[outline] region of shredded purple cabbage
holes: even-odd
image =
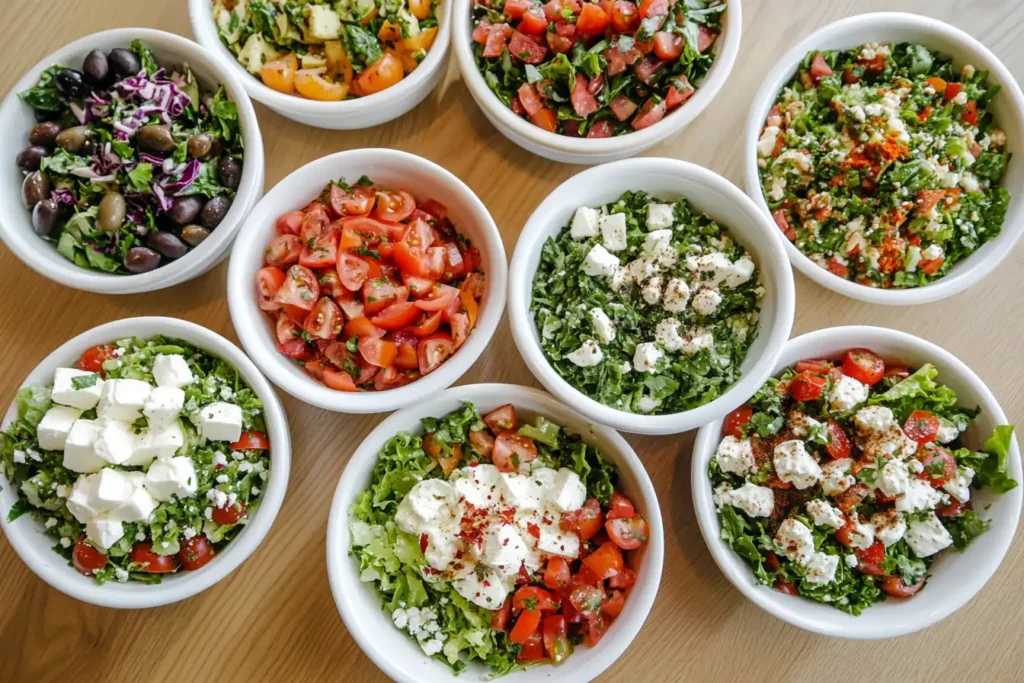
[[[125,79],[115,84],[114,88],[127,100],[134,100],[158,108],[173,118],[180,116],[191,103],[190,97],[179,88],[173,81],[160,79],[163,74],[162,68],[151,79],[142,73]]]
[[[73,206],[76,202],[74,195],[68,188],[58,188],[51,191],[51,198],[55,203]]]
[[[165,184],[163,189],[169,194],[176,196],[180,195],[195,181],[199,174],[200,170],[200,164],[197,159],[192,159],[186,164],[175,180],[170,181]]]

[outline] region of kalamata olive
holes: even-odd
[[[78,153],[84,156],[91,156],[95,154],[99,148],[99,146],[95,140],[88,138],[83,144]]]
[[[54,120],[60,117],[60,112],[56,111],[41,109],[33,109],[34,117],[37,122],[45,122]]]
[[[141,64],[139,59],[131,50],[124,48],[115,48],[108,54],[108,62],[116,77],[121,79],[138,74],[141,70]]]
[[[111,191],[106,193],[100,201],[96,225],[102,230],[109,232],[117,231],[125,221],[127,206],[124,198],[119,192]]]
[[[203,225],[210,229],[216,228],[224,218],[230,208],[231,202],[227,197],[221,196],[216,196],[207,201],[203,208],[202,212],[201,221]]]
[[[200,160],[204,160],[208,158],[212,150],[214,138],[208,133],[197,133],[188,138],[187,145],[187,150],[190,157]]]
[[[110,81],[111,71],[107,55],[101,50],[95,49],[88,53],[83,62],[83,71],[87,81],[95,86],[106,86]]]
[[[178,225],[186,225],[194,222],[199,215],[203,208],[203,202],[201,198],[194,196],[182,196],[174,199],[171,209],[169,213],[171,220]]]
[[[17,155],[17,163],[20,168],[29,172],[38,170],[40,168],[41,160],[47,153],[46,149],[42,147],[33,145],[25,148]]]
[[[152,249],[169,259],[176,259],[185,255],[188,251],[187,245],[178,237],[171,232],[157,231],[149,234],[146,238],[146,244]]]
[[[50,198],[50,181],[47,175],[41,171],[34,171],[26,176],[23,182],[22,191],[23,202],[26,208],[31,209],[42,200]]]
[[[30,132],[28,137],[30,144],[51,149],[56,145],[56,139],[62,128],[61,124],[55,121],[47,121],[36,124]]]
[[[228,156],[223,156],[218,165],[218,172],[220,183],[224,188],[237,189],[240,183],[242,172],[242,167],[240,162],[235,158]]]
[[[85,77],[82,72],[72,69],[63,69],[57,73],[55,80],[56,88],[59,94],[67,98],[74,99],[83,99],[90,93],[90,86],[85,82]]]
[[[133,247],[127,251],[124,261],[124,266],[129,271],[136,274],[151,271],[160,265],[161,257],[158,253],[146,247]]]
[[[77,153],[81,152],[91,134],[89,127],[84,125],[79,125],[61,131],[57,134],[56,139],[57,145],[66,150],[73,153]]]
[[[168,126],[162,125],[147,125],[139,129],[136,134],[136,140],[143,149],[160,154],[166,154],[175,150],[176,144]]]
[[[35,205],[32,212],[32,222],[33,228],[37,234],[43,237],[47,237],[52,234],[57,223],[60,213],[60,208],[56,202],[51,199],[44,199]]]
[[[181,231],[181,237],[185,242],[194,247],[198,246],[201,243],[210,235],[210,231],[201,226],[192,224],[184,227]]]

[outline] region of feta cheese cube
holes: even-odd
[[[627,248],[627,227],[625,214],[619,213],[601,216],[599,220],[599,226],[602,236],[602,240],[605,247],[610,251],[620,251]]]
[[[639,372],[654,372],[658,363],[665,354],[654,342],[643,342],[636,346],[633,362],[634,369]]]
[[[907,544],[916,555],[921,558],[928,557],[952,545],[954,540],[933,511],[927,517],[921,520],[915,520],[910,522],[905,536]]]
[[[529,553],[527,545],[523,538],[513,525],[507,524],[496,526],[490,526],[484,534],[482,545],[480,549],[480,559],[497,572],[504,579],[514,578],[519,572]]]
[[[135,436],[131,429],[130,425],[124,422],[114,421],[102,425],[94,443],[94,449],[96,456],[102,459],[107,463],[115,465],[120,465],[132,458],[135,442]]]
[[[457,477],[454,472],[451,482],[457,496],[465,500],[468,504],[481,509],[489,509],[498,505],[501,495],[499,484],[501,475],[495,466],[491,464],[481,464],[475,467],[465,467],[458,470]]]
[[[657,203],[649,203],[647,206],[647,216],[646,225],[648,230],[652,231],[671,228],[675,220],[673,207],[669,204]]]
[[[850,410],[867,400],[870,390],[869,386],[843,374],[834,384],[828,397],[831,409],[838,412]]]
[[[143,408],[143,412],[151,424],[165,424],[177,419],[183,407],[185,398],[184,391],[175,387],[156,387],[151,392]]]
[[[712,333],[702,328],[696,328],[692,334],[685,337],[680,350],[686,356],[691,357],[696,354],[705,349],[711,349],[714,345],[714,341]]]
[[[575,472],[566,468],[561,468],[557,472],[548,495],[549,500],[560,512],[569,512],[581,508],[586,500],[587,494],[586,487]]]
[[[499,483],[502,497],[507,505],[518,509],[531,510],[541,509],[542,500],[541,495],[543,491],[531,477],[516,474],[500,473]]]
[[[66,502],[69,512],[80,522],[84,524],[104,510],[102,503],[97,498],[96,493],[97,475],[82,476],[77,480],[71,490]]]
[[[40,447],[45,450],[62,451],[73,424],[81,415],[81,411],[75,408],[58,405],[49,409],[37,426],[37,438]]]
[[[418,528],[430,523],[442,523],[453,518],[457,500],[454,488],[445,481],[437,479],[427,479],[416,484],[399,505],[396,521],[402,529],[408,533],[415,533]]]
[[[906,522],[900,512],[892,509],[876,513],[871,517],[870,521],[875,530],[875,536],[886,547],[893,545],[903,537],[907,528]]]
[[[818,463],[811,454],[806,451],[804,442],[799,440],[790,440],[779,444],[774,448],[773,461],[776,473],[782,481],[793,484],[796,488],[801,490],[809,488],[818,482],[821,477],[822,472]]]
[[[742,257],[732,264],[731,272],[726,277],[724,282],[726,286],[735,288],[749,281],[755,269],[755,264],[748,258]]]
[[[102,510],[111,510],[121,505],[129,499],[134,488],[132,481],[123,473],[106,466],[96,474],[95,491],[95,498]]]
[[[588,253],[584,260],[583,270],[585,274],[594,277],[602,276],[606,277],[614,275],[620,264],[619,259],[608,251],[602,244],[596,244]]]
[[[659,301],[661,297],[661,277],[654,276],[649,279],[642,288],[641,293],[642,297],[646,303],[653,305]]]
[[[580,367],[591,367],[599,364],[603,359],[603,352],[595,340],[585,340],[578,349],[567,354],[566,358],[574,364]]]
[[[85,526],[87,538],[95,545],[101,549],[106,550],[124,536],[123,524],[119,521],[112,520],[103,516],[99,516],[87,522]]]
[[[589,314],[596,336],[604,343],[608,343],[614,340],[615,336],[615,331],[613,323],[606,313],[601,308],[595,308],[590,310]]]
[[[496,610],[500,608],[507,597],[508,593],[501,578],[496,571],[485,565],[478,565],[474,567],[470,565],[463,574],[453,579],[452,584],[458,593],[471,602],[485,609]]]
[[[744,475],[755,471],[755,463],[750,439],[738,439],[731,435],[727,435],[721,441],[716,451],[715,457],[722,472]]]
[[[539,533],[535,541],[535,548],[537,552],[564,557],[574,558],[578,556],[580,545],[579,537],[575,533],[562,531],[557,524],[539,524]]]
[[[185,498],[192,495],[196,492],[198,483],[193,463],[189,457],[180,456],[167,459],[158,459],[150,467],[146,474],[144,481],[144,485],[156,501],[166,502],[175,498]]]
[[[850,473],[853,461],[849,458],[843,458],[826,463],[821,468],[821,484],[823,492],[829,496],[836,496],[844,492],[856,483],[855,479]]]
[[[600,214],[599,210],[590,207],[582,206],[577,209],[571,222],[570,235],[574,240],[581,240],[598,235]]]
[[[666,286],[662,305],[665,310],[671,312],[681,312],[685,309],[690,297],[690,289],[686,282],[678,278],[671,278],[668,282]]]
[[[66,439],[62,464],[66,468],[79,473],[96,472],[106,464],[105,460],[98,456],[95,450],[95,443],[100,431],[100,424],[92,420],[78,419],[73,424]]]
[[[104,382],[97,373],[70,368],[58,368],[55,372],[51,398],[53,402],[81,410],[88,410],[94,408],[99,401]],[[78,379],[77,386],[75,380]]]
[[[684,344],[684,339],[679,333],[680,322],[673,318],[667,318],[660,321],[657,326],[655,335],[656,341],[669,352],[679,351]]]
[[[781,553],[793,561],[802,562],[810,559],[814,551],[814,544],[812,532],[808,527],[798,520],[791,518],[786,518],[781,524],[774,539],[776,546]]]
[[[875,528],[871,523],[862,523],[855,512],[849,524],[849,547],[857,549],[866,549],[875,543]]]
[[[642,395],[637,402],[637,407],[640,412],[648,413],[659,407],[663,402],[659,399],[653,398],[652,396]]]
[[[845,524],[845,520],[841,512],[826,501],[818,499],[810,500],[806,505],[807,513],[811,516],[816,526],[823,526],[837,529],[841,527]]]
[[[957,427],[950,421],[944,418],[939,419],[940,424],[936,439],[940,444],[948,444],[958,438],[960,433]]]
[[[805,564],[806,575],[805,580],[809,583],[822,585],[835,581],[835,573],[837,569],[839,561],[839,556],[820,552],[814,552]]]
[[[722,493],[720,497],[723,502],[743,510],[749,517],[769,517],[774,509],[774,494],[771,488],[758,486],[747,480],[742,487]]]
[[[692,306],[695,311],[700,315],[709,316],[714,314],[721,303],[722,298],[718,291],[709,288],[705,288],[697,292],[693,297]]]
[[[647,253],[654,253],[663,248],[670,245],[672,236],[672,230],[668,229],[655,230],[647,234],[642,246],[643,251]]]
[[[969,501],[970,497],[970,485],[975,473],[973,469],[969,467],[959,467],[955,477],[943,484],[942,488],[960,502],[965,503]]]
[[[889,497],[895,497],[903,494],[907,489],[910,480],[908,469],[904,463],[896,459],[892,459],[885,463],[881,470],[878,480],[878,489],[884,494]]]
[[[141,483],[135,486],[126,501],[108,513],[109,519],[124,522],[144,522],[149,521],[153,512],[160,504]]]
[[[625,270],[630,279],[639,284],[656,273],[658,269],[655,264],[655,260],[649,256],[637,258],[625,266]]]
[[[756,146],[757,150],[758,156],[763,157],[769,157],[775,149],[780,131],[779,127],[775,126],[767,126],[761,135]]]
[[[132,379],[113,379],[105,382],[97,411],[98,416],[102,419],[132,422],[141,417],[142,411],[153,387],[146,381]]]
[[[176,354],[171,355],[159,355],[154,359],[153,372],[154,379],[159,387],[170,387],[181,388],[190,384],[195,380],[184,356]]]
[[[199,430],[201,435],[208,440],[235,442],[239,440],[242,430],[242,409],[237,405],[224,402],[217,402],[202,407],[199,412],[200,423]]]
[[[909,481],[905,493],[896,500],[895,507],[899,512],[908,513],[928,510],[932,510],[946,499],[945,495],[937,491],[925,480],[914,478]]]

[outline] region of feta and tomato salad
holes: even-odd
[[[87,349],[73,367],[59,367],[50,384],[25,386],[16,395],[17,416],[0,432],[0,468],[19,498],[7,515],[10,522],[28,513],[54,542],[53,549],[79,572],[101,583],[106,581],[159,583],[161,574],[200,569],[242,529],[259,506],[261,490],[269,475],[270,445],[259,399],[230,364],[184,341],[163,337],[125,339]]]
[[[979,452],[966,445],[961,437],[979,411],[960,405],[953,390],[937,382],[937,370],[929,363],[915,370],[899,364],[888,364],[871,350],[849,349],[837,363],[824,359],[804,359],[766,383],[749,402],[726,417],[721,441],[708,469],[722,528],[721,537],[750,565],[758,582],[788,595],[800,595],[856,615],[885,597],[910,598],[925,586],[932,561],[947,548],[964,549],[991,524],[973,504],[972,491],[983,487],[1002,494],[1018,485],[1007,473],[1013,426],[998,426]]]
[[[221,41],[248,72],[276,91],[316,101],[337,101],[371,95],[393,86],[414,70],[426,56],[437,35],[437,0],[214,0],[212,11]]]
[[[475,327],[485,284],[480,252],[454,227],[443,204],[430,199],[420,202],[407,190],[377,187],[365,176],[353,186],[341,179],[328,185],[320,197],[301,210],[286,213],[276,220],[276,234],[265,250],[265,266],[257,273],[256,288],[260,308],[274,319],[279,351],[299,363],[316,380],[339,391],[384,390],[402,386],[436,370],[461,347]]]
[[[577,390],[610,407],[635,413],[660,414],[686,411],[714,400],[739,378],[741,365],[756,335],[763,292],[756,267],[744,247],[729,237],[728,230],[706,215],[695,211],[686,199],[666,200],[630,190],[608,205],[598,207],[580,206],[564,229],[545,243],[533,282],[531,307],[544,353],[556,372]]]
[[[631,554],[647,542],[648,525],[616,487],[616,470],[599,451],[576,435],[538,415],[531,423],[519,422],[514,405],[506,404],[483,416],[469,402],[441,418],[423,418],[423,434],[398,433],[381,450],[369,489],[361,492],[351,510],[352,555],[359,564],[361,580],[375,585],[395,626],[409,634],[427,655],[446,663],[456,674],[478,660],[498,676],[525,664],[563,661],[577,645],[595,646],[620,612],[637,577]]]
[[[957,71],[949,58],[918,44],[871,44],[848,50],[809,53],[768,114],[756,149],[763,194],[781,231],[812,261],[839,277],[872,287],[901,288],[924,286],[944,276],[949,270],[1000,232],[1010,195],[1001,183],[1010,156],[1006,149],[1007,139],[989,109],[1001,86],[987,84],[988,73],[967,64]]]
[[[722,30],[721,21],[726,5],[718,0],[644,0],[638,4],[628,0],[551,0],[547,3],[531,0],[497,0],[472,3],[473,48],[480,70],[493,93],[517,115],[550,132],[576,137],[604,138],[650,127],[684,104],[705,79],[715,59],[712,47]]]

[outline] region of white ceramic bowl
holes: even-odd
[[[145,608],[161,606],[188,598],[212,586],[232,572],[253,553],[266,536],[283,502],[290,472],[291,448],[288,424],[284,411],[273,389],[243,352],[222,336],[191,322],[169,317],[138,317],[119,320],[98,326],[73,338],[48,355],[25,379],[22,386],[52,383],[55,368],[72,366],[86,349],[126,337],[164,335],[185,340],[231,363],[261,399],[271,444],[270,476],[262,496],[262,502],[250,521],[239,534],[204,567],[199,570],[165,576],[160,584],[126,583],[108,582],[101,585],[80,574],[52,549],[53,541],[42,533],[42,527],[27,514],[11,523],[7,521],[8,512],[18,498],[17,492],[0,472],[0,524],[9,543],[31,570],[52,587],[74,598],[100,606],[118,608]],[[12,403],[4,418],[4,427],[18,415],[16,405]]]
[[[658,158],[641,158],[610,163],[583,171],[556,188],[537,208],[521,232],[511,261],[509,279],[509,314],[513,338],[529,369],[550,392],[594,421],[631,433],[650,434],[677,433],[693,429],[736,408],[768,378],[792,329],[795,301],[793,275],[784,253],[783,238],[771,219],[766,219],[739,189],[713,172],[688,162]],[[626,190],[644,190],[654,196],[669,199],[686,197],[695,209],[717,220],[749,253],[761,272],[761,281],[766,290],[761,309],[760,332],[748,352],[739,381],[714,401],[690,411],[661,415],[642,415],[618,410],[595,401],[569,384],[551,367],[541,347],[537,328],[530,308],[533,280],[545,241],[565,228],[579,206],[599,206],[615,200]]]
[[[992,528],[973,541],[963,554],[951,548],[940,555],[931,567],[932,575],[923,591],[909,600],[892,599],[875,604],[856,617],[808,599],[785,595],[757,583],[748,565],[720,539],[720,528],[707,469],[721,439],[722,419],[705,424],[697,434],[692,457],[693,502],[700,528],[715,560],[728,579],[747,597],[771,614],[795,626],[824,635],[857,639],[879,639],[908,634],[937,623],[967,603],[990,580],[1009,548],[1018,524],[1024,490],[1019,486],[1004,495],[995,494],[988,490],[972,491],[975,509],[992,521]],[[917,367],[930,362],[939,370],[938,381],[954,389],[962,406],[978,406],[982,411],[963,436],[966,446],[980,449],[995,427],[1007,423],[1006,415],[982,380],[960,360],[931,342],[896,330],[873,327],[834,327],[806,334],[789,341],[777,362],[774,374],[805,358],[839,359],[851,347],[870,348],[887,361]],[[1010,475],[1019,482],[1022,478],[1020,451],[1014,438],[1010,455]]]
[[[391,411],[432,397],[459,379],[479,357],[493,336],[504,310],[507,273],[506,259],[500,233],[485,206],[463,182],[443,168],[423,158],[402,151],[385,149],[361,149],[336,153],[307,164],[280,181],[256,207],[243,229],[233,251],[228,274],[228,300],[233,324],[247,352],[272,381],[296,398],[325,409],[348,413],[371,413]],[[264,248],[276,233],[275,220],[284,213],[301,208],[318,196],[327,183],[340,177],[355,181],[364,173],[380,186],[409,190],[419,202],[432,198],[446,205],[455,228],[478,247],[485,262],[485,291],[476,328],[461,348],[435,371],[408,385],[386,391],[348,393],[331,389],[309,377],[296,363],[279,352],[272,320],[258,305],[255,289],[256,273],[263,266]]]
[[[106,294],[128,294],[159,290],[197,277],[216,265],[226,255],[241,222],[262,195],[264,176],[263,144],[256,115],[239,79],[203,48],[189,40],[163,31],[141,28],[123,28],[104,31],[81,38],[46,57],[27,72],[9,92],[0,105],[0,128],[8,133],[0,139],[0,169],[0,236],[9,248],[30,268],[60,284],[87,291]],[[136,38],[152,49],[160,63],[167,66],[187,63],[202,85],[214,91],[221,84],[237,107],[245,148],[241,182],[229,211],[222,222],[201,245],[182,258],[147,273],[132,275],[115,275],[78,267],[57,253],[54,245],[43,240],[33,231],[30,212],[24,208],[21,197],[22,173],[13,160],[20,150],[28,145],[27,134],[35,124],[32,109],[18,100],[18,93],[35,85],[42,71],[57,63],[79,69],[86,54],[94,49],[109,50],[116,47],[126,47]]]
[[[597,425],[537,389],[501,384],[480,384],[447,389],[428,403],[405,409],[390,416],[368,435],[350,459],[339,481],[330,511],[327,541],[327,567],[332,592],[347,629],[362,649],[385,674],[401,683],[442,683],[486,680],[486,667],[474,666],[456,678],[445,665],[429,658],[405,633],[398,630],[380,607],[380,599],[373,586],[359,581],[359,568],[350,555],[350,508],[358,494],[369,486],[380,448],[396,433],[421,433],[421,417],[440,416],[459,408],[464,400],[472,402],[482,414],[510,402],[524,423],[540,415],[580,435],[588,443],[596,446],[618,470],[620,490],[633,502],[637,510],[648,522],[650,533],[647,545],[636,553],[633,566],[638,572],[637,582],[628,595],[623,612],[595,648],[580,647],[558,668],[543,664],[507,676],[509,683],[533,683],[555,679],[567,683],[580,683],[594,679],[623,654],[641,628],[653,604],[661,578],[664,549],[664,535],[660,510],[653,485],[639,458],[621,435],[606,427]]]
[[[956,294],[975,284],[991,273],[1010,252],[1024,230],[1024,159],[1020,158],[1024,136],[1024,96],[1010,71],[988,48],[963,31],[936,19],[908,13],[872,13],[841,19],[814,32],[786,53],[764,78],[750,108],[743,146],[746,189],[763,213],[770,216],[769,208],[764,198],[758,173],[756,144],[768,113],[784,85],[792,78],[804,56],[814,50],[847,49],[871,42],[916,42],[952,57],[955,70],[968,62],[980,70],[989,70],[989,84],[1000,84],[1002,89],[990,107],[999,125],[1007,134],[1007,150],[1014,153],[1002,181],[1012,197],[1001,233],[954,267],[941,279],[923,287],[907,289],[879,289],[858,284],[835,275],[814,263],[787,239],[785,244],[790,260],[805,275],[820,285],[851,298],[871,303],[895,305],[913,305],[933,302]]]
[[[713,48],[716,58],[705,80],[689,100],[658,123],[645,129],[624,135],[601,139],[575,138],[545,131],[512,112],[489,88],[477,65],[473,50],[470,6],[474,0],[454,0],[451,17],[454,25],[453,47],[463,79],[484,115],[507,138],[527,150],[551,160],[566,163],[590,165],[603,163],[634,156],[679,133],[708,106],[725,83],[734,65],[741,44],[742,21],[741,0],[729,0],[723,13],[723,29]]]
[[[260,78],[248,72],[222,42],[213,18],[211,0],[189,0],[189,17],[194,38],[239,78],[242,85],[253,99],[264,104],[284,117],[318,128],[350,130],[369,128],[398,118],[423,101],[445,75],[450,40],[449,1],[444,1],[438,11],[439,29],[434,42],[426,57],[414,71],[397,84],[383,91],[370,96],[337,102],[321,102],[279,92],[263,84]]]

